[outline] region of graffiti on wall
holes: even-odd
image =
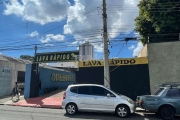
[[[60,82],[58,81],[64,82],[62,81],[66,82],[71,81],[69,82],[75,81],[75,76],[71,75],[61,74],[56,73],[52,73],[51,76],[51,81],[56,82]]]
[[[1,92],[0,90],[0,96],[9,95],[10,93],[12,82],[12,69],[11,68],[3,67],[1,68],[0,69],[0,88]]]
[[[0,76],[11,76],[11,69],[9,68],[0,68]]]

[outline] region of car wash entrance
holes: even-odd
[[[116,92],[127,96],[135,100],[138,95],[146,95],[150,94],[149,74],[148,66],[148,62],[147,58],[132,58],[128,59],[115,59],[109,60],[110,72],[110,86],[112,90]],[[79,69],[80,70],[76,71],[76,83],[79,84],[99,84],[104,85],[104,63],[105,62],[97,60],[99,61],[85,61],[79,62]]]
[[[59,89],[66,89],[68,85],[74,84],[75,82],[75,73],[71,71],[63,69],[60,69],[48,66],[40,66],[39,63],[58,62],[64,62],[75,61],[76,58],[75,57],[80,53],[77,51],[68,51],[66,52],[45,53],[40,53],[36,54],[34,61],[34,64],[30,64],[26,65],[25,85],[24,96],[26,98],[32,98],[37,97],[40,95],[45,94],[52,91]]]

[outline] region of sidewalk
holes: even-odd
[[[12,97],[5,97],[2,99],[0,99],[0,104],[3,105],[19,106],[28,107],[36,107],[47,108],[60,109],[62,105],[63,95],[64,91],[60,90],[56,90],[58,91],[54,91],[50,93],[43,95],[39,97],[26,99],[25,101],[24,96],[20,96],[20,100],[18,102],[14,102],[11,100],[9,99]]]
[[[15,101],[16,103],[16,97],[13,98],[13,101],[11,100],[11,96],[2,96],[4,97],[0,97],[0,105],[12,105]],[[24,100],[24,98],[23,91],[19,92],[21,93],[19,98],[20,100]]]

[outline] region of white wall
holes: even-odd
[[[21,64],[8,61],[1,61],[0,59],[0,96],[3,96],[10,95],[11,92],[14,86],[15,82],[17,82],[17,77],[18,71],[25,71],[26,64],[25,66],[25,64]],[[5,73],[7,74],[2,73],[2,69],[9,69],[10,71],[10,73]]]
[[[148,59],[149,69],[150,79],[151,93],[153,93],[159,88],[154,85],[156,85],[160,83],[169,82],[180,82],[180,41],[177,42],[173,42],[157,43],[148,44],[147,48],[148,50]]]
[[[6,95],[6,94],[10,93],[11,89],[10,91],[11,87],[12,82],[11,84],[12,78],[12,69],[7,67],[0,67],[0,96]]]

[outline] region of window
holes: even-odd
[[[180,97],[180,90],[178,89],[169,89],[166,96],[169,97]]]
[[[90,95],[90,87],[88,86],[79,86],[78,89],[78,94]]]
[[[165,88],[161,88],[157,90],[154,94],[155,95],[159,95],[164,89]]]
[[[114,94],[107,90],[107,94],[110,94],[111,97],[116,97]]]
[[[71,87],[70,90],[71,92],[76,93],[77,93],[78,87]]]
[[[111,97],[115,97],[116,96],[109,91],[101,87],[96,86],[92,86],[92,94],[98,96],[107,96],[108,92],[111,96]]]
[[[106,93],[104,88],[96,86],[92,86],[92,93],[93,95],[102,96],[106,96]]]

